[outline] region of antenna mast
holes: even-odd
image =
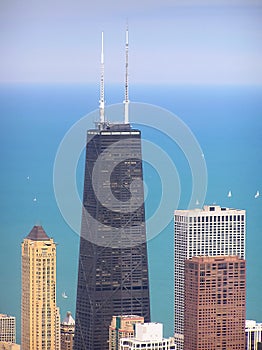
[[[105,104],[104,99],[104,40],[103,33],[104,35],[103,31],[102,34],[101,41],[102,39],[101,46],[101,68],[100,87],[100,98],[99,102],[100,118],[100,125],[102,128],[105,121],[104,108]]]
[[[126,39],[125,50],[126,60],[125,81],[125,91],[124,110],[124,123],[127,124],[129,123],[129,96],[128,77],[128,52],[129,46],[128,39],[128,27],[127,25],[126,32]]]

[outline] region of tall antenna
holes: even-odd
[[[127,124],[129,123],[129,102],[128,77],[128,52],[129,46],[128,39],[128,26],[127,24],[126,31],[126,41],[125,48],[126,60],[125,79],[125,91],[124,110],[124,123]]]
[[[101,127],[105,122],[104,107],[105,107],[104,96],[104,36],[102,31],[102,36],[101,41],[102,39],[101,46],[101,68],[100,87],[100,98],[99,102],[100,118],[100,123]]]

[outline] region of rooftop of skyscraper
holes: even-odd
[[[39,226],[35,225],[27,236],[26,238],[29,239],[37,241],[41,241],[50,240],[50,239],[44,230],[42,226]]]
[[[11,316],[7,314],[1,314],[0,312],[0,318],[2,319],[9,318],[7,319],[14,318],[15,318],[15,316]]]
[[[183,210],[175,210],[175,214],[192,215],[198,214],[202,213],[206,215],[207,214],[218,213],[222,214],[225,212],[238,212],[236,213],[244,212],[244,210],[235,208],[221,207],[218,205],[204,205],[203,208],[198,208]]]
[[[65,318],[64,319],[62,323],[64,325],[75,325],[75,320],[74,320],[70,311],[68,311]]]

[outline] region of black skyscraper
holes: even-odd
[[[146,322],[150,321],[149,285],[145,221],[141,142],[141,135],[139,130],[132,129],[129,124],[116,124],[105,127],[100,125],[97,130],[89,130],[87,138],[82,223],[80,243],[78,281],[76,311],[76,325],[74,345],[74,350],[108,350],[108,341],[109,325],[113,315],[134,314],[144,316]]]

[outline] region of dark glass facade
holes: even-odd
[[[139,315],[144,317],[146,322],[150,321],[149,286],[145,219],[141,145],[141,134],[139,130],[134,130],[127,123],[108,126],[99,130],[89,130],[87,138],[82,221],[80,244],[76,314],[76,324],[74,346],[74,350],[108,350],[109,326],[113,315]]]

